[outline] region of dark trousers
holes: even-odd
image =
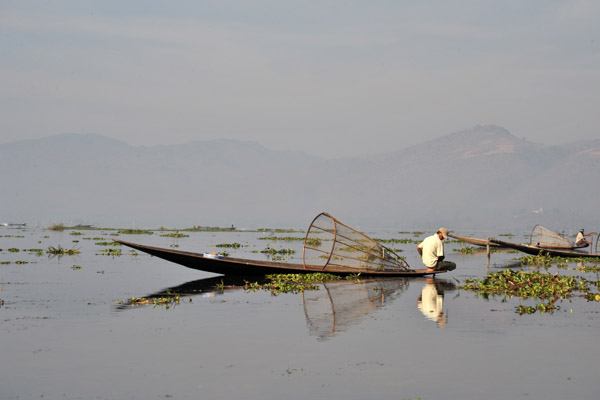
[[[452,271],[453,270],[456,268],[456,264],[454,262],[446,261],[437,261],[436,265],[432,268],[435,270],[441,271],[444,270]]]

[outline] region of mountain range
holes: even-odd
[[[555,230],[573,233],[583,226],[587,231],[600,229],[599,199],[600,139],[550,147],[517,138],[505,129],[490,124],[478,126],[395,151],[362,157],[327,159],[296,151],[274,151],[256,142],[231,140],[195,141],[180,145],[138,146],[94,134],[65,134],[38,139],[17,141],[0,145],[0,222],[23,223],[45,226],[54,223],[123,227],[131,226],[148,227],[235,226],[240,228],[287,227],[305,229],[319,212],[326,211],[356,229],[436,229],[442,225],[459,232],[526,230],[538,223]]]

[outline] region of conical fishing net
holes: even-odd
[[[304,244],[303,257],[303,265],[321,265],[323,269],[328,266],[338,266],[381,271],[405,271],[410,269],[407,263],[393,251],[378,243],[362,233],[342,223],[327,213],[321,213],[314,219],[307,232]]]
[[[540,225],[536,225],[533,229],[531,236],[530,243],[532,245],[540,247],[553,248],[572,248],[575,246],[573,241],[571,239],[567,238],[560,234],[544,227]]]

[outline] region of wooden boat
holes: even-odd
[[[191,268],[224,275],[257,275],[291,273],[312,273],[321,272],[342,275],[360,274],[364,276],[414,276],[433,275],[448,271],[435,271],[427,272],[427,269],[411,269],[406,261],[392,250],[384,246],[362,233],[344,224],[327,213],[320,213],[312,222],[307,231],[304,241],[302,263],[288,263],[242,259],[204,254],[147,246],[114,239],[113,240],[122,244],[172,262]]]
[[[490,241],[504,247],[511,248],[532,255],[538,255],[542,253],[557,257],[574,258],[596,258],[600,259],[600,254],[594,253],[589,253],[572,250],[549,248],[542,247],[526,244],[521,244],[503,241],[491,238]]]
[[[452,234],[448,234],[448,236],[463,242],[466,243],[474,245],[482,246],[486,246],[488,242],[488,239],[482,239],[463,236],[456,235]],[[499,245],[495,243],[489,242],[490,246],[495,247],[499,247]]]
[[[447,271],[428,272],[424,269],[411,269],[390,271],[384,270],[378,271],[371,268],[365,268],[347,267],[339,265],[308,265],[296,263],[287,263],[244,259],[231,257],[217,258],[208,257],[201,253],[189,252],[143,245],[116,239],[112,239],[116,242],[159,258],[179,264],[189,268],[223,275],[250,276],[263,276],[269,274],[308,273],[329,273],[343,276],[361,273],[362,276],[396,276],[417,277],[442,273]]]
[[[529,247],[545,249],[546,250],[572,250],[584,248],[582,247],[575,246],[574,242],[558,233],[550,230],[540,225],[536,225],[533,229],[530,238]],[[456,235],[452,234],[448,234],[448,236],[469,244],[481,246],[486,246],[489,240]],[[490,241],[489,245],[497,248],[504,246],[499,245],[497,240],[493,241]]]

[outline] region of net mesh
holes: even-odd
[[[321,213],[314,219],[307,232],[304,244],[303,257],[303,264],[320,266],[324,269],[328,266],[340,266],[361,269],[384,271],[405,271],[410,269],[407,263],[393,251],[382,245],[360,232],[342,223],[327,213]]]
[[[575,245],[571,239],[567,238],[560,234],[544,227],[540,225],[536,225],[533,230],[531,235],[530,244],[536,246],[540,247],[557,248],[573,248]]]

